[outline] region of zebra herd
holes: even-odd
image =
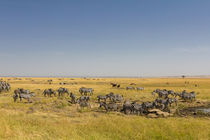
[[[110,94],[103,95],[99,95],[98,94],[96,103],[99,105],[99,108],[104,109],[106,112],[111,111],[115,111],[122,112],[125,114],[147,115],[151,109],[158,109],[165,112],[170,112],[169,106],[170,108],[172,104],[173,104],[177,105],[178,101],[178,98],[185,101],[191,101],[191,103],[194,99],[195,101],[196,95],[194,91],[190,92],[184,91],[179,93],[172,90],[161,89],[157,89],[152,92],[153,97],[154,96],[158,96],[153,101],[141,102],[140,104],[138,100],[133,101],[124,99],[123,95],[118,94],[114,94],[113,92],[108,93]],[[55,90],[51,89],[53,88],[45,89],[43,92],[44,97],[49,97],[56,96],[57,92],[58,93],[58,97],[62,97],[66,94],[71,100],[68,101],[69,103],[74,104],[79,104],[79,106],[83,108],[86,107],[91,108],[90,99],[91,101],[91,96],[93,95],[94,89],[92,88],[88,88],[82,87],[78,90],[81,96],[77,98],[77,96],[71,92],[66,88],[60,87],[59,89]],[[14,92],[13,98],[15,103],[19,97],[20,101],[25,98],[28,102],[32,101],[29,99],[35,95],[32,91],[31,93],[30,90],[26,90],[22,88],[17,88]],[[144,90],[144,88],[138,87],[135,89],[140,90]],[[129,90],[128,86],[126,89]]]
[[[0,94],[2,92],[6,92],[10,91],[11,87],[10,84],[4,81],[0,81]]]
[[[87,88],[83,87],[79,89],[79,91],[81,95],[81,97],[76,100],[76,95],[71,92],[69,92],[69,89],[61,87],[57,90],[58,91],[51,89],[53,88],[45,89],[43,92],[44,97],[52,97],[53,94],[54,98],[58,92],[58,97],[63,97],[65,93],[66,94],[72,99],[71,103],[77,103],[77,102],[79,103],[85,101],[89,101],[90,97],[86,95],[89,93],[90,96],[93,95],[93,91],[95,91],[91,88]],[[31,93],[30,90],[26,90],[22,88],[17,88],[19,89],[14,90],[14,93],[13,98],[15,103],[19,97],[21,102],[23,97],[25,99],[28,100],[28,102],[30,102],[30,98],[35,95],[32,91]]]
[[[137,115],[144,114],[148,114],[150,109],[158,109],[164,111],[169,111],[169,106],[171,106],[171,104],[176,103],[177,106],[177,99],[175,98],[162,98],[158,97],[158,98],[151,102],[146,102],[138,103],[137,104],[138,100],[133,101],[127,100],[124,101],[123,96],[122,96],[118,94],[111,93],[104,96],[101,95],[97,96],[100,107],[101,109],[102,107],[107,111],[105,112],[112,111],[118,111],[123,112],[126,114],[139,114]],[[122,106],[122,104],[123,100],[124,102]],[[109,101],[106,100],[109,99]]]
[[[194,99],[195,101],[196,95],[194,91],[190,92],[189,93],[185,90],[179,93],[180,92],[174,92],[173,90],[169,90],[163,89],[164,90],[157,89],[153,91],[152,94],[155,95],[157,93],[160,98],[162,98],[162,97],[166,99],[166,97],[167,99],[169,95],[171,95],[175,97],[177,97],[177,96],[184,100],[185,101],[191,101],[191,103]]]
[[[114,97],[115,97],[113,93],[108,94],[105,96],[103,96],[99,95],[98,97],[99,107],[101,108],[103,107],[106,111],[120,111],[125,113],[126,114],[139,114],[137,115],[149,114],[150,110],[154,109],[158,109],[165,112],[170,112],[169,106],[170,108],[172,104],[173,104],[177,105],[178,101],[177,96],[181,99],[185,101],[186,101],[194,99],[195,101],[195,91],[188,93],[184,90],[183,92],[179,93],[172,90],[168,90],[164,89],[163,90],[157,89],[153,91],[152,94],[153,95],[157,94],[158,96],[154,101],[138,103],[137,104],[138,100],[135,101],[125,100],[122,106],[121,106],[120,102],[124,101],[122,100],[110,100],[110,102],[106,102],[106,100],[110,95]]]
[[[57,92],[58,92],[58,96],[61,97],[59,96],[64,96],[65,92],[67,95],[70,95],[69,89],[61,87],[57,90],[57,91],[52,89],[53,88],[47,89],[45,89],[43,93],[46,98],[46,96],[51,97],[53,94],[55,97]],[[87,95],[89,92],[89,95],[93,95],[93,91],[95,91],[91,88],[88,88],[82,87],[79,89],[79,93],[82,95]]]
[[[128,86],[127,85],[126,90],[134,90],[137,89],[135,90],[140,91],[144,90],[144,87],[138,87]],[[114,83],[110,83],[112,87],[116,87],[119,88],[122,86],[120,84]],[[131,83],[130,85],[137,85],[135,83]]]

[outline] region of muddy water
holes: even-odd
[[[205,116],[210,117],[210,104],[208,104],[204,106],[199,106],[195,107],[197,106],[193,107],[189,107],[179,110],[179,114],[182,116],[196,116],[200,117],[204,116],[205,118]]]
[[[208,114],[210,113],[210,108],[204,108],[200,109],[197,109],[195,110],[203,113]]]

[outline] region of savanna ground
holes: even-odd
[[[127,115],[117,112],[112,112],[106,113],[102,110],[98,108],[96,97],[100,94],[104,95],[110,92],[121,94],[126,99],[145,101],[151,101],[155,99],[150,92],[157,88],[164,89],[170,89],[181,92],[182,90],[193,91],[193,90],[199,93],[197,96],[197,101],[193,103],[185,103],[179,102],[178,107],[183,108],[189,106],[199,106],[199,102],[201,103],[210,102],[210,79],[192,78],[187,79],[175,78],[152,78],[148,79],[138,78],[90,78],[86,79],[82,78],[9,78],[3,77],[2,79],[10,83],[12,88],[9,93],[0,93],[0,139],[13,140],[23,140],[28,139],[33,140],[37,139],[52,140],[67,140],[71,139],[76,140],[84,139],[89,140],[108,140],[112,139],[117,140],[129,140],[127,139],[138,140],[144,139],[146,140],[159,139],[178,140],[189,139],[210,140],[210,118],[208,117],[180,116],[176,115],[173,117],[152,119],[145,116]],[[94,94],[91,98],[91,109],[81,109],[76,105],[72,105],[67,101],[71,99],[66,96],[61,99],[57,97],[43,97],[42,93],[44,89],[49,88],[57,89],[60,87],[65,87],[70,89],[74,93],[79,96],[78,90],[81,86],[94,88]],[[13,91],[17,88],[29,89],[36,94],[32,103],[20,102],[13,103]],[[126,91],[125,88],[131,83],[136,83],[138,86],[145,87],[145,91]],[[110,87],[110,82],[122,84],[120,89]],[[53,79],[53,82],[50,86],[46,80]],[[69,85],[59,85],[60,82],[65,82]],[[186,80],[190,84],[185,84]],[[196,83],[199,87],[194,87]],[[173,106],[172,108],[177,108],[177,106]]]

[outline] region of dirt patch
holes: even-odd
[[[146,116],[152,118],[167,117],[172,116],[174,115],[167,112],[164,112],[158,109],[151,109],[153,110],[149,110],[149,114]]]

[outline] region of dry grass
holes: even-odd
[[[157,88],[161,88],[172,89],[176,91],[181,91],[185,88],[188,92],[193,90],[199,93],[196,100],[205,101],[210,101],[210,79],[201,79],[197,78],[193,79],[153,78],[149,79],[103,78],[98,79],[66,78],[39,78],[17,78],[3,78],[3,80],[9,81],[12,87],[12,91],[9,93],[4,93],[0,94],[0,139],[14,140],[41,139],[57,140],[62,139],[91,139],[101,140],[116,139],[122,140],[133,139],[170,139],[176,140],[185,139],[202,139],[206,140],[210,139],[210,118],[197,118],[189,117],[185,118],[175,117],[154,119],[150,119],[143,116],[135,116],[133,115],[127,116],[123,114],[111,112],[107,114],[97,110],[98,106],[95,102],[96,96],[99,94],[106,94],[112,91],[112,92],[121,94],[128,99],[138,99],[142,101],[149,101],[155,98],[151,95],[151,91]],[[87,87],[91,87],[95,89],[94,95],[91,99],[92,109],[79,110],[77,105],[70,105],[68,102],[69,98],[58,99],[57,97],[47,98],[43,98],[42,91],[47,88],[57,89],[61,87],[60,82],[70,83],[66,85],[61,86],[68,88],[79,96],[78,89],[83,86]],[[36,96],[31,104],[20,102],[14,103],[12,98],[13,89],[20,88],[29,89],[35,92]],[[131,83],[135,83],[139,86],[145,87],[145,91],[127,91],[123,89]],[[110,83],[111,82],[121,83],[122,89],[111,88]],[[47,81],[49,79],[53,79],[53,84],[49,85]],[[191,84],[184,84],[186,80]],[[195,87],[195,83],[199,85],[199,87]]]

